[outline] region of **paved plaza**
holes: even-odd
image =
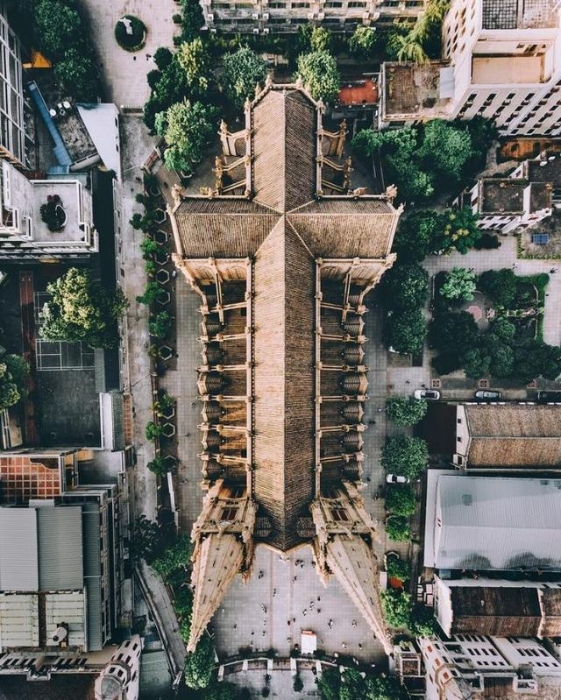
[[[178,26],[173,23],[172,18],[173,14],[180,12],[180,6],[173,0],[101,0],[82,0],[81,5],[90,23],[93,43],[96,48],[101,72],[105,79],[106,89],[105,100],[116,104],[119,108],[124,107],[141,110],[151,93],[146,80],[146,74],[157,67],[151,58],[158,47],[173,47],[173,35],[178,33]],[[136,53],[128,52],[119,47],[114,36],[115,24],[125,14],[135,15],[144,22],[148,31],[145,47]]]

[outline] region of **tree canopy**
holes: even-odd
[[[399,700],[402,696],[402,690],[397,680],[384,674],[372,675],[362,672],[356,669],[347,668],[341,671],[339,667],[325,669],[317,680],[317,686],[321,700]]]
[[[386,621],[391,628],[401,628],[409,626],[411,610],[411,595],[405,592],[401,592],[391,589],[381,591],[382,601],[382,607]]]
[[[386,554],[386,569],[388,578],[393,578],[405,581],[409,579],[411,575],[411,567],[410,563],[402,559],[395,554],[391,555]]]
[[[404,353],[411,353],[415,354],[422,351],[427,332],[427,327],[423,312],[419,309],[401,312],[394,312],[386,318],[385,332],[387,345],[392,348],[397,352]]]
[[[295,77],[301,79],[304,85],[308,88],[313,99],[317,100],[321,99],[327,103],[335,99],[339,93],[340,85],[340,76],[337,67],[336,59],[332,55],[326,51],[322,50],[300,55],[297,62],[297,72]]]
[[[440,216],[438,212],[430,210],[414,210],[409,216],[401,217],[393,248],[396,253],[400,262],[409,263],[421,262],[429,254],[435,252],[436,248],[437,235],[439,230]]]
[[[115,347],[118,341],[118,321],[126,309],[127,302],[121,289],[109,290],[98,282],[93,280],[89,271],[71,267],[63,276],[46,287],[51,299],[44,305],[41,332],[42,337],[51,340],[82,341],[93,348],[108,348]]]
[[[399,435],[399,436],[388,438],[382,450],[381,464],[386,472],[404,476],[412,480],[417,479],[425,469],[428,461],[428,450],[426,442],[420,438]]]
[[[394,515],[401,516],[410,516],[416,511],[416,496],[412,486],[405,484],[395,484],[388,488],[385,497],[385,506],[386,510]]]
[[[207,148],[215,133],[217,111],[214,107],[185,99],[184,101],[173,105],[165,112],[157,114],[155,124],[157,133],[164,138],[168,146],[164,154],[164,160],[168,169],[184,171],[189,173],[193,172],[194,166],[204,157]]]
[[[482,273],[479,277],[477,285],[479,289],[491,299],[495,303],[506,308],[510,308],[514,302],[516,296],[517,282],[516,276],[511,268],[503,268],[499,270],[489,270]]]
[[[389,308],[400,311],[407,311],[421,308],[428,298],[429,290],[429,273],[418,264],[397,264],[387,271],[380,284],[380,294]]]
[[[177,61],[179,65],[184,72],[186,81],[191,91],[198,95],[203,94],[208,90],[212,80],[212,62],[211,57],[206,45],[203,42],[199,36],[192,41],[182,43],[177,52]]]
[[[446,274],[444,283],[438,292],[445,298],[452,301],[467,301],[472,300],[476,289],[476,274],[468,269],[459,267],[455,267]]]
[[[388,419],[394,424],[402,427],[415,425],[425,417],[427,411],[428,405],[424,399],[418,400],[413,397],[400,397],[396,396],[389,398],[386,402],[386,410]]]
[[[205,634],[200,640],[195,651],[189,654],[186,659],[184,671],[185,671],[185,683],[189,688],[200,689],[208,687],[211,682],[213,674],[215,660],[214,655],[214,647],[210,638]]]
[[[379,150],[387,180],[397,185],[399,199],[405,201],[427,201],[437,192],[456,190],[462,181],[466,180],[474,173],[474,164],[480,162],[490,145],[493,132],[482,129],[480,122],[476,124],[477,134],[472,139],[470,121],[452,122],[441,120],[432,120],[423,125],[378,131],[371,129],[366,129],[358,133],[352,142],[353,149],[360,155],[372,156]],[[407,44],[405,39],[405,46],[414,46],[415,42]]]
[[[21,357],[13,354],[10,354],[0,357],[0,410],[4,409],[16,404],[23,396],[25,392],[25,382],[29,372],[29,366],[25,360]]]
[[[152,564],[153,567],[162,577],[166,578],[179,569],[185,570],[188,566],[190,561],[191,551],[190,540],[189,536],[184,533],[177,536],[175,543],[165,549]]]
[[[257,85],[262,87],[267,74],[267,64],[260,56],[248,47],[242,47],[234,53],[226,55],[223,60],[223,71],[222,82],[227,96],[240,110],[248,98],[253,99]]]
[[[378,41],[376,30],[374,27],[370,27],[358,25],[355,29],[353,33],[349,38],[348,43],[349,52],[358,60],[366,60],[370,58],[374,52]]]

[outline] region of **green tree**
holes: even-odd
[[[448,210],[442,214],[441,221],[441,242],[443,251],[452,248],[464,255],[477,244],[482,234],[477,224],[478,216],[470,207],[463,207],[462,209],[456,210]]]
[[[319,27],[313,27],[310,38],[310,47],[313,52],[324,52],[331,53],[333,48],[333,38],[332,34],[327,28],[317,26]]]
[[[472,300],[476,289],[476,277],[475,273],[465,268],[456,267],[446,274],[445,282],[440,289],[440,294],[445,298],[452,301],[468,301]]]
[[[167,578],[173,573],[179,570],[185,571],[189,565],[191,553],[191,549],[189,536],[184,533],[178,536],[176,542],[165,550],[151,565],[163,578]]]
[[[466,376],[477,379],[489,375],[491,364],[491,357],[479,348],[474,348],[464,353],[460,361],[463,366]]]
[[[416,310],[401,312],[395,312],[388,316],[386,320],[386,339],[388,346],[401,353],[411,353],[415,354],[422,351],[425,338],[427,334],[427,326],[425,318],[421,309]]]
[[[161,436],[162,432],[162,426],[150,420],[145,427],[145,434],[146,438],[150,441],[154,441]]]
[[[166,47],[160,47],[154,52],[153,59],[159,70],[162,71],[166,68],[172,63],[174,59],[174,55],[171,50]]]
[[[131,556],[136,559],[140,558],[145,559],[149,565],[170,546],[174,543],[177,535],[172,519],[170,523],[163,523],[152,521],[142,515],[135,521],[130,542]]]
[[[435,119],[428,122],[424,127],[422,145],[418,154],[427,170],[436,171],[443,178],[448,179],[459,180],[464,172],[465,166],[473,154],[471,138],[467,128],[458,128],[447,121]]]
[[[380,288],[380,292],[388,308],[401,311],[409,311],[422,307],[428,298],[429,290],[429,275],[427,271],[417,264],[396,264],[383,276]]]
[[[166,474],[170,471],[173,466],[172,460],[167,460],[161,456],[156,456],[155,458],[146,464],[147,468],[153,473],[161,476]]]
[[[167,337],[170,332],[172,324],[172,319],[170,315],[167,311],[159,311],[153,319],[149,321],[149,330],[151,335],[158,339],[163,339]]]
[[[154,281],[151,281],[147,283],[144,294],[136,297],[137,302],[142,304],[149,305],[153,304],[157,299],[159,297],[165,294],[165,290],[160,286],[158,282]]]
[[[557,378],[561,373],[561,348],[557,346],[553,346],[547,345],[537,340],[532,340],[514,349],[514,360],[513,364],[512,375],[523,383],[527,383],[536,378],[541,377],[552,380]]]
[[[191,41],[198,37],[200,31],[204,25],[204,19],[202,9],[198,1],[199,0],[181,0],[182,14],[183,18],[182,23],[182,31],[181,38],[185,41]]]
[[[100,83],[98,70],[92,58],[88,54],[84,55],[83,51],[78,48],[69,48],[65,53],[63,58],[55,64],[54,70],[56,79],[60,83],[67,94],[79,101],[88,102],[96,102],[97,98],[100,93]]]
[[[387,489],[385,500],[385,508],[394,515],[401,516],[410,516],[415,512],[417,505],[415,492],[410,485],[393,485]]]
[[[77,45],[83,41],[84,29],[81,18],[76,9],[69,3],[58,0],[36,0],[34,7],[34,18],[35,22],[34,33],[40,49],[50,58],[57,60],[63,57],[68,49]]]
[[[507,345],[500,345],[493,350],[490,359],[490,365],[489,369],[491,374],[495,377],[500,378],[510,377],[512,374],[514,366],[515,356],[513,348]]]
[[[50,295],[50,300],[44,305],[41,332],[42,337],[51,340],[82,341],[91,347],[111,348],[116,346],[118,339],[117,322],[126,310],[127,302],[121,289],[109,290],[93,279],[89,271],[71,268],[63,276],[47,286],[47,291]]]
[[[348,44],[349,52],[358,60],[366,60],[371,58],[378,42],[375,28],[358,25],[348,40]]]
[[[417,605],[412,608],[410,617],[409,628],[412,633],[417,637],[431,637],[435,635],[438,629],[433,610],[422,605]]]
[[[429,60],[422,43],[414,33],[412,32],[404,36],[398,34],[393,36],[392,44],[396,59],[400,62],[413,62],[419,64],[424,64]]]
[[[390,473],[404,476],[412,480],[416,479],[422,474],[426,467],[428,460],[428,450],[426,442],[420,438],[399,435],[399,436],[388,438],[382,450],[382,454],[381,463],[386,473]]]
[[[392,589],[388,589],[381,592],[382,607],[387,624],[392,628],[399,628],[408,627],[410,619],[412,603],[410,594],[404,592],[400,592]]]
[[[478,288],[495,303],[506,308],[511,308],[514,303],[516,296],[517,279],[512,269],[508,268],[504,268],[499,270],[491,270],[483,272],[480,276],[478,282]]]
[[[143,258],[145,259],[157,253],[159,248],[157,243],[151,238],[147,236],[143,240],[140,245],[140,248],[143,254]]]
[[[516,326],[505,317],[498,317],[493,322],[487,335],[489,337],[497,338],[498,340],[506,343],[510,342],[514,339],[516,332]]]
[[[332,55],[325,51],[314,51],[310,53],[298,56],[296,78],[300,78],[309,91],[313,99],[317,100],[321,99],[325,102],[331,102],[338,96],[340,87],[340,76],[337,67],[336,59]]]
[[[387,412],[387,416],[390,421],[396,425],[401,426],[411,426],[420,422],[425,416],[427,411],[428,405],[424,399],[418,400],[412,397],[396,397],[389,398],[386,402]]]
[[[0,363],[0,410],[4,409],[16,404],[21,399],[21,393],[8,368],[8,364],[3,357],[4,361]]]
[[[191,102],[185,99],[184,101],[173,105],[165,112],[157,115],[155,124],[157,133],[164,138],[168,146],[164,154],[165,165],[170,169],[192,172],[195,164],[201,161],[205,154],[206,150],[214,135],[217,112],[214,107],[205,105],[199,102]]]
[[[387,536],[392,540],[398,542],[405,541],[409,541],[411,537],[411,532],[408,517],[393,515],[387,519],[385,528]]]
[[[177,61],[185,73],[187,84],[198,94],[204,94],[209,88],[212,77],[212,62],[211,57],[206,45],[203,42],[199,36],[192,41],[181,44],[177,53]]]
[[[267,64],[261,57],[248,47],[243,47],[234,53],[224,56],[222,82],[227,96],[239,109],[243,108],[246,100],[255,97],[255,89],[257,85],[263,86],[267,73]]]
[[[401,218],[398,230],[395,239],[393,248],[396,253],[400,262],[413,263],[422,261],[429,254],[436,251],[435,243],[439,230],[440,215],[436,211],[426,210],[418,210],[412,212],[409,216]]]
[[[411,567],[410,563],[402,559],[399,556],[395,555],[386,555],[386,569],[388,577],[389,578],[397,579],[401,581],[405,581],[409,579],[411,575]]]
[[[212,679],[215,661],[213,644],[211,639],[205,634],[200,640],[195,651],[188,655],[185,664],[185,680],[187,687],[195,689],[202,689],[208,687]]]
[[[477,343],[478,331],[477,324],[472,315],[465,311],[458,312],[448,312],[437,314],[434,318],[430,325],[430,329],[429,338],[433,346],[441,353],[450,353],[457,356],[475,347]]]

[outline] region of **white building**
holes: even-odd
[[[443,23],[443,60],[422,65],[389,63],[382,65],[379,119],[380,127],[408,125],[436,118],[449,119],[470,119],[477,115],[493,119],[503,133],[515,135],[561,135],[561,2],[557,0],[453,0]]]
[[[24,102],[22,74],[22,64],[19,40],[9,28],[3,0],[0,0],[0,157],[22,165],[26,166],[25,151]]]
[[[79,179],[62,177],[58,179],[30,180],[10,163],[5,160],[0,165],[0,259],[82,256],[98,252],[98,236],[93,224],[92,194]],[[49,198],[58,197],[59,201],[60,213],[62,225],[59,231],[51,231],[41,216],[41,207],[49,202]]]
[[[299,26],[310,24],[321,26],[340,32],[351,31],[358,25],[390,26],[395,22],[401,20],[414,20],[423,10],[427,0],[252,0],[241,2],[234,0],[200,0],[206,25],[212,31],[237,32],[258,34],[295,33]]]
[[[499,129],[510,134],[545,134],[556,135],[561,133],[561,42],[560,19],[561,6],[558,0],[454,0],[443,25],[443,58],[450,61],[454,71],[454,109],[451,117],[469,119],[477,115],[494,119]]]
[[[420,639],[419,643],[426,671],[426,700],[481,700],[499,697],[503,700],[528,700],[532,699],[555,700],[561,691],[561,663],[538,640],[513,637],[494,637],[464,634],[455,636],[450,642],[437,639]]]
[[[140,637],[136,635],[122,643],[115,652],[95,682],[95,700],[137,700],[139,696],[140,664],[140,658],[142,650],[142,642]]]

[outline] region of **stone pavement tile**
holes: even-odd
[[[179,12],[179,6],[172,0],[81,0],[81,6],[90,23],[93,40],[107,87],[106,100],[119,106],[142,108],[149,96],[150,91],[146,79],[146,74],[156,68],[152,57],[157,48],[163,46],[173,48],[173,37],[179,30],[172,20],[172,15]],[[130,53],[120,48],[114,37],[114,31],[117,20],[125,14],[133,14],[143,21],[147,28],[147,37],[145,47],[138,52]]]

